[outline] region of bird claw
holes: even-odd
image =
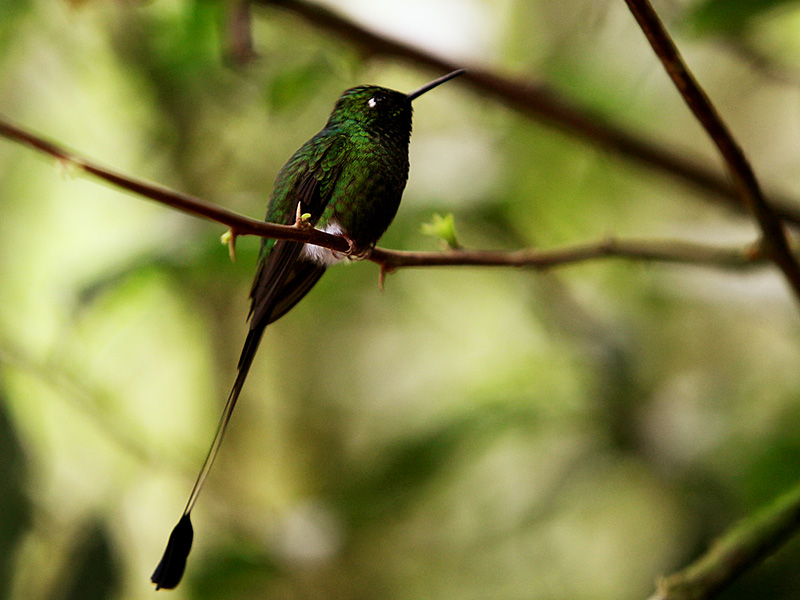
[[[371,253],[373,248],[372,244],[365,247],[359,247],[355,241],[344,234],[344,238],[348,244],[348,249],[344,254],[349,260],[362,260],[368,257]]]

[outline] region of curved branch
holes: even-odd
[[[706,193],[709,197],[738,210],[744,210],[738,191],[723,174],[711,167],[685,158],[684,154],[648,140],[608,120],[594,111],[573,101],[541,82],[535,83],[510,78],[470,65],[468,70],[460,79],[461,84],[468,84],[485,95],[519,112],[635,162],[678,177]],[[351,21],[327,8],[302,0],[253,0],[261,5],[279,7],[296,14],[314,25],[341,38],[367,54],[394,57],[440,73],[451,71],[466,65],[438,57],[412,45],[383,36]],[[775,212],[783,219],[795,225],[800,225],[800,211],[797,200],[772,193],[769,200]]]
[[[754,172],[744,153],[708,97],[683,60],[677,48],[648,0],[625,0],[629,8],[672,81],[689,108],[706,131],[724,160],[738,191],[740,197],[753,214],[762,233],[765,251],[783,273],[793,290],[796,300],[800,303],[800,267],[791,253],[788,240],[781,221],[766,201]]]
[[[545,269],[596,259],[614,257],[657,262],[686,263],[736,269],[764,264],[765,259],[756,248],[721,248],[686,242],[674,241],[617,240],[609,238],[601,241],[548,250],[492,251],[470,250],[455,250],[447,252],[410,252],[375,248],[365,258],[379,265],[383,275],[401,268],[444,266],[500,266]],[[55,144],[0,119],[0,135],[57,159],[64,166],[82,171],[118,187],[192,215],[214,221],[229,227],[234,235],[253,235],[304,242],[346,253],[350,246],[343,237],[329,234],[309,227],[280,225],[258,221],[209,203],[193,196],[122,175],[79,156]]]

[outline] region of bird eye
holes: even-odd
[[[385,100],[385,96],[382,94],[376,94],[376,95],[370,98],[367,102],[367,103],[370,108],[374,108]]]

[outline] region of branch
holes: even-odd
[[[127,177],[83,158],[53,143],[15,126],[0,118],[0,135],[55,158],[61,166],[68,170],[79,170],[126,190],[182,211],[220,223],[229,227],[234,238],[240,235],[253,235],[304,242],[322,246],[341,252],[347,252],[350,246],[343,237],[333,235],[312,228],[283,225],[255,220],[204,201],[196,197],[153,184]]]
[[[559,248],[538,250],[531,249],[514,251],[456,250],[445,252],[416,252],[389,250],[375,247],[368,259],[378,264],[384,272],[388,273],[400,268],[445,266],[524,267],[546,270],[554,267],[571,265],[595,259],[608,258],[623,258],[651,262],[677,263],[710,266],[732,269],[744,269],[765,264],[765,259],[756,249],[749,247],[722,248],[681,241],[635,240],[622,240],[607,238],[603,240]]]
[[[756,176],[742,150],[707,96],[685,63],[671,38],[648,0],[625,0],[628,6],[671,79],[686,103],[713,141],[724,160],[740,197],[753,214],[762,232],[762,240],[767,254],[783,273],[793,290],[796,300],[800,303],[800,267],[792,255],[782,222],[764,198]]]
[[[761,265],[766,261],[757,248],[724,248],[679,241],[616,240],[609,238],[596,242],[548,250],[523,250],[510,252],[473,250],[455,250],[447,252],[411,252],[374,248],[366,258],[380,266],[382,276],[400,268],[443,266],[501,266],[546,269],[595,259],[615,257],[655,262],[666,262],[702,265],[733,269],[740,269]],[[206,202],[193,196],[122,175],[79,156],[53,143],[0,119],[0,135],[57,159],[60,165],[84,172],[118,187],[192,215],[214,221],[229,227],[233,235],[252,235],[304,242],[342,252],[349,251],[349,244],[343,237],[329,234],[309,227],[280,225],[255,220]]]
[[[483,94],[521,113],[580,138],[589,143],[654,169],[679,177],[729,207],[742,210],[741,196],[724,175],[706,165],[686,159],[683,154],[647,140],[607,120],[589,108],[579,105],[543,83],[533,83],[501,76],[491,71],[471,66],[460,80]],[[381,35],[355,23],[328,9],[303,0],[253,0],[262,5],[280,7],[298,15],[318,27],[340,37],[366,54],[393,57],[440,73],[452,71],[465,65],[438,57],[414,46]],[[795,225],[800,225],[800,209],[796,200],[772,194],[770,203],[781,218]]]
[[[800,484],[759,512],[738,524],[716,541],[706,554],[684,569],[659,581],[657,592],[648,600],[706,600],[712,598],[748,569],[773,553],[795,533],[800,525]]]

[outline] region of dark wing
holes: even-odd
[[[304,243],[278,239],[269,252],[259,263],[250,294],[252,301],[250,313],[250,327],[239,362],[239,370],[246,372],[254,356],[265,327],[287,312],[312,288],[326,270],[324,265],[309,260],[301,259]],[[315,224],[324,210],[326,204],[321,195],[320,173],[309,171],[303,175],[297,186],[295,197],[291,205],[291,215],[296,215],[298,202],[301,207],[301,212],[310,214],[309,223]]]
[[[301,300],[317,282],[324,273],[326,269],[324,265],[314,261],[301,259],[296,260],[286,277],[281,288],[281,293],[275,298],[269,318],[268,324],[273,322],[283,316]]]
[[[325,266],[306,260],[298,260],[303,250],[304,243],[284,240],[277,240],[266,256],[260,260],[250,293],[252,301],[250,313],[250,329],[264,327],[284,314],[305,295],[324,272]],[[320,172],[310,171],[303,175],[297,186],[295,196],[290,207],[290,216],[296,215],[298,202],[301,207],[301,212],[311,214],[309,221],[313,226],[318,221],[327,203],[321,196]]]
[[[250,327],[239,362],[239,371],[232,394],[237,395],[246,375],[266,326],[287,312],[308,292],[324,273],[325,267],[302,256],[304,246],[302,242],[279,240],[273,244],[262,241],[262,254],[251,290]],[[333,189],[341,173],[343,138],[329,131],[324,130],[303,146],[286,164],[279,175],[267,213],[267,220],[287,224],[294,222],[299,206],[301,213],[310,215],[308,222],[314,226],[325,211]]]

